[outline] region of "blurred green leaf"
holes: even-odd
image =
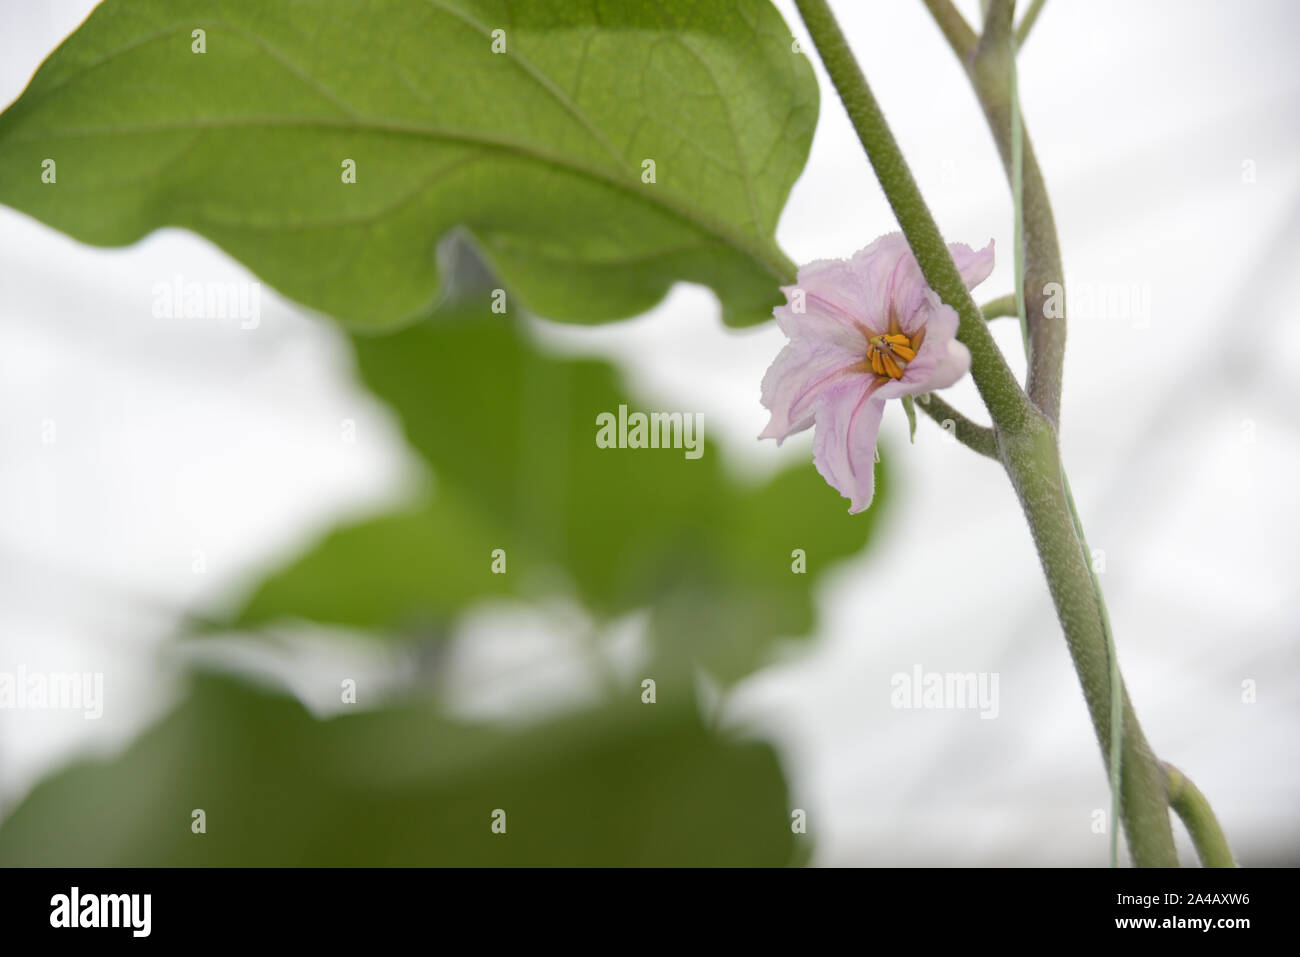
[[[429,498],[410,508],[335,529],[287,568],[260,585],[242,609],[238,624],[249,628],[283,618],[301,617],[337,626],[359,629],[391,629],[403,635],[436,633],[469,604],[488,597],[507,597],[515,594],[520,575],[488,575],[488,556],[502,541],[473,506],[457,501],[449,489],[443,488],[435,500]],[[517,566],[526,560],[522,554],[513,555]]]
[[[568,321],[601,321],[646,311],[679,279],[709,284],[720,297],[729,323],[765,320],[795,270],[773,240],[779,212],[806,159],[817,114],[818,91],[807,57],[792,52],[789,28],[766,0],[592,0],[422,0],[295,0],[106,0],[43,64],[22,96],[0,118],[0,200],[88,243],[128,244],[161,226],[182,226],[206,236],[290,297],[346,321],[372,327],[426,315],[440,285],[433,248],[451,228],[466,227],[533,312]],[[45,160],[55,161],[56,182],[43,182]],[[343,182],[346,160],[355,162],[355,183]],[[644,182],[646,161],[654,162],[654,182]]]
[[[449,722],[414,704],[318,722],[292,699],[208,675],[196,679],[189,699],[116,759],[81,763],[44,780],[0,826],[0,866],[498,866],[502,865],[781,866],[797,859],[786,792],[774,754],[765,744],[727,742],[704,728],[686,702],[670,701],[577,715],[519,732]],[[506,834],[491,833],[494,810],[505,810]],[[206,814],[206,834],[191,833],[192,811]]]
[[[688,460],[684,449],[615,449],[596,446],[597,416],[624,406],[649,412],[628,396],[607,363],[554,357],[537,348],[514,318],[489,312],[490,291],[483,290],[435,318],[388,336],[354,338],[360,373],[367,387],[399,413],[408,439],[436,474],[435,490],[410,511],[337,530],[297,562],[272,575],[257,588],[232,624],[246,628],[294,617],[409,637],[415,624],[446,621],[480,597],[568,592],[602,620],[649,607],[656,650],[672,662],[701,664],[722,681],[741,676],[762,662],[773,637],[806,635],[814,624],[812,585],[830,564],[861,549],[889,495],[882,473],[872,511],[853,517],[807,461],[763,484],[743,484],[725,474],[705,419],[703,456]],[[492,550],[505,550],[506,575],[492,574]]]

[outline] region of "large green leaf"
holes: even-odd
[[[792,51],[789,30],[767,0],[369,0],[107,0],[42,66],[25,92],[0,118],[0,200],[91,244],[121,245],[169,224],[206,235],[291,298],[350,322],[376,327],[426,314],[438,292],[435,244],[452,228],[465,226],[532,311],[558,319],[595,322],[645,311],[678,279],[709,284],[720,295],[728,322],[766,319],[794,270],[773,239],[778,214],[806,158],[817,113],[817,89],[807,58]],[[356,162],[356,183],[343,183],[343,161]],[[193,31],[203,29],[206,53],[193,52]],[[42,181],[45,160],[55,160],[56,182]],[[644,160],[655,161],[655,183],[643,182]],[[493,31],[504,30],[505,52],[493,52]]]
[[[408,638],[440,633],[460,611],[483,596],[527,595],[566,590],[601,619],[648,607],[657,651],[674,662],[701,664],[723,680],[743,675],[763,661],[772,638],[807,635],[814,623],[812,588],[822,570],[862,548],[889,493],[882,473],[872,511],[853,517],[807,461],[763,483],[740,483],[723,468],[705,418],[702,456],[687,459],[686,450],[598,448],[596,420],[603,412],[649,411],[621,388],[612,369],[602,362],[558,358],[537,347],[515,317],[490,313],[488,289],[473,290],[473,263],[458,267],[465,300],[392,335],[354,337],[360,373],[367,387],[400,415],[407,438],[435,472],[434,489],[411,509],[335,531],[301,559],[263,581],[232,624],[250,628],[293,616]],[[506,574],[492,574],[492,550],[505,549]]]
[[[0,866],[165,866],[674,865],[781,866],[797,859],[785,787],[771,748],[757,743],[730,743],[704,727],[686,701],[639,704],[584,714],[517,732],[452,723],[415,704],[318,722],[291,699],[251,689],[228,679],[199,678],[188,701],[115,760],[79,764],[44,780],[0,826]],[[194,809],[206,814],[206,834],[191,831]],[[505,834],[492,833],[493,811],[505,810]]]

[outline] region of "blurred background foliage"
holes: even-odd
[[[361,866],[620,865],[781,865],[795,861],[784,784],[772,749],[760,743],[729,743],[705,728],[687,703],[628,704],[549,723],[513,734],[446,721],[425,705],[407,704],[320,722],[289,697],[251,687],[242,681],[210,675],[195,678],[188,700],[112,762],[76,766],[43,781],[0,831],[0,861],[7,865],[128,866]],[[194,809],[205,813],[206,834],[191,833]],[[496,811],[503,811],[504,834],[491,830]]]
[[[642,408],[607,363],[554,356],[536,345],[523,302],[554,319],[595,323],[645,311],[682,279],[711,286],[729,323],[764,321],[794,267],[773,239],[778,216],[806,158],[817,116],[817,82],[767,0],[679,5],[658,2],[433,5],[386,0],[362,22],[344,0],[283,8],[232,0],[217,21],[202,3],[108,0],[48,59],[0,124],[0,199],[84,241],[120,246],[168,224],[202,233],[287,295],[348,324],[360,382],[398,417],[412,452],[427,466],[424,486],[397,511],[343,524],[253,586],[228,615],[183,629],[200,646],[306,624],[436,655],[485,601],[535,607],[559,600],[584,609],[595,633],[631,616],[645,624],[638,675],[609,673],[604,706],[520,729],[452,720],[438,675],[418,674],[376,707],[371,688],[329,720],[317,720],[293,699],[220,672],[194,674],[189,697],[119,758],[79,765],[43,783],[0,827],[0,864],[784,864],[797,860],[789,797],[772,750],[716,729],[696,688],[727,686],[770,660],[773,642],[813,632],[815,584],[830,565],[864,547],[889,492],[882,475],[872,512],[853,519],[807,461],[760,482],[728,473],[706,427],[702,458],[687,459],[683,449],[610,450],[595,445],[597,415]],[[58,188],[20,173],[58,156]],[[491,834],[489,813],[506,810],[509,837]],[[207,811],[207,834],[190,833],[194,808]],[[498,286],[510,288],[505,313],[490,308]],[[490,26],[505,23],[508,48],[497,49]],[[340,177],[340,156],[357,165],[354,182]],[[191,43],[193,26],[207,31],[202,57]],[[643,679],[657,682],[654,703],[642,702]]]
[[[451,247],[456,278],[443,305],[426,320],[388,336],[353,336],[359,379],[392,409],[429,474],[413,500],[393,512],[332,529],[302,554],[264,576],[225,618],[194,625],[192,639],[214,643],[233,633],[274,638],[285,627],[332,626],[416,651],[452,640],[461,617],[487,600],[528,604],[563,597],[580,604],[600,628],[632,612],[645,612],[648,656],[632,681],[611,673],[606,705],[527,727],[458,722],[445,715],[436,674],[375,709],[318,721],[290,698],[245,686],[237,677],[197,674],[190,697],[119,759],[80,765],[43,783],[0,828],[0,862],[88,864],[786,864],[806,857],[809,840],[792,834],[790,798],[772,750],[712,726],[697,703],[697,677],[726,685],[762,666],[778,640],[807,636],[814,628],[814,590],[822,572],[865,546],[890,490],[881,469],[876,507],[849,521],[840,498],[805,461],[759,483],[730,475],[705,427],[702,458],[687,459],[682,449],[604,450],[594,443],[599,412],[642,408],[607,363],[552,356],[533,342],[525,316],[492,312],[494,281],[467,243]],[[506,810],[509,840],[492,841],[490,811]],[[208,814],[209,832],[200,838],[188,830],[194,807]],[[656,680],[656,701],[642,703],[642,677]],[[494,549],[505,550],[506,573],[492,573]]]
[[[523,316],[491,312],[493,281],[465,243],[458,246],[456,290],[432,318],[389,336],[354,336],[359,373],[366,386],[398,414],[410,443],[435,476],[420,500],[407,510],[336,530],[309,553],[264,580],[231,624],[244,628],[295,617],[398,637],[445,633],[447,622],[475,601],[488,596],[538,597],[552,591],[565,591],[601,619],[648,607],[658,666],[673,670],[690,663],[727,682],[754,669],[777,636],[807,634],[813,626],[812,582],[827,565],[860,549],[876,522],[876,511],[848,521],[841,500],[808,463],[789,468],[764,483],[750,483],[728,475],[705,422],[703,456],[692,460],[676,449],[616,450],[596,446],[597,415],[641,408],[606,363],[549,356],[530,341]],[[493,549],[505,551],[507,574],[490,574]],[[795,573],[795,549],[802,549],[809,573]]]

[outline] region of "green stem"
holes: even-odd
[[[971,350],[973,376],[982,397],[996,423],[1013,430],[1024,425],[1027,410],[1021,400],[1022,391],[991,335],[954,262],[951,255],[873,95],[849,47],[825,0],[797,0],[797,5],[899,223],[930,287],[959,314],[958,338]]]
[[[1023,46],[1039,16],[1047,0],[1033,0],[1016,30],[1017,47]]]
[[[980,454],[999,461],[995,434],[993,430],[972,421],[935,393],[929,393],[918,398],[917,405],[942,427],[948,430],[960,442]]]
[[[1025,271],[1021,291],[1026,300],[1029,347],[1027,388],[1030,398],[1054,425],[1059,422],[1066,330],[1065,312],[1051,308],[1058,298],[1051,293],[1059,289],[1063,297],[1064,279],[1054,219],[1045,182],[1028,136],[1021,128]],[[1013,108],[1010,78],[1016,54],[1012,20],[1014,0],[992,0],[985,28],[967,68],[1010,180],[1014,179],[1012,123],[1019,122],[1019,110]]]
[[[1013,247],[1016,311],[1020,326],[1026,357],[1030,355],[1030,345],[1024,286],[1025,281],[1023,175],[1023,135],[1019,105],[1015,58],[1011,57],[1009,70],[1012,106],[1012,183],[1014,218],[1013,231]]]
[[[990,301],[981,306],[981,311],[986,321],[1004,317],[1018,317],[1017,295],[1013,294],[1008,294]]]
[[[1088,567],[1073,524],[1061,472],[1053,403],[1046,411],[1020,389],[966,289],[906,163],[825,0],[796,0],[800,13],[861,140],[878,179],[929,284],[960,316],[959,336],[972,352],[972,375],[993,419],[997,450],[1022,504],[1083,689],[1093,725],[1109,767],[1111,698],[1110,658]],[[1132,858],[1140,866],[1177,866],[1177,859],[1169,820],[1164,772],[1146,742],[1126,695],[1121,693],[1122,720],[1129,733],[1122,738],[1122,814]],[[1026,221],[1034,222],[1029,203],[1032,152],[1026,147]],[[1005,8],[996,1],[989,11],[992,20]],[[1031,227],[1026,236],[1031,249],[1036,237]],[[1026,265],[1027,276],[1033,269],[1032,259]]]
[[[952,5],[951,0],[922,0],[958,58],[969,71],[978,41],[978,37],[957,9]]]
[[[1025,245],[1025,281],[1021,284],[1026,303],[1030,342],[1028,392],[1035,404],[1055,424],[1059,423],[1061,389],[1066,331],[1065,316],[1047,308],[1059,299],[1051,293],[1064,294],[1064,279],[1053,215],[1042,174],[1029,138],[1022,132],[1022,150]],[[1012,110],[1008,78],[1015,51],[1011,17],[1013,4],[1006,0],[996,0],[990,6],[983,36],[977,36],[950,0],[922,0],[969,76],[995,140],[1009,181],[1013,180],[1012,155]]]
[[[1199,858],[1205,867],[1228,868],[1237,866],[1225,836],[1206,798],[1193,783],[1174,766],[1166,762],[1164,766],[1167,772],[1170,804],[1183,822],[1191,837]]]
[[[1060,276],[1059,246],[1041,172],[1025,142],[1018,99],[1015,53],[1041,10],[1042,2],[1036,0],[1023,21],[1014,44],[1011,37],[1014,0],[996,0],[987,12],[983,37],[977,37],[949,0],[923,0],[970,76],[1000,147],[1012,186],[1019,235],[1029,234],[1027,243],[1016,240],[1017,312],[1029,333],[1030,395],[1054,423],[1059,419],[1060,373],[1063,365],[1065,325],[1045,315],[1042,299],[1028,295],[1046,275]],[[1151,768],[1142,768],[1136,785],[1131,774],[1125,777],[1127,747],[1122,733],[1125,723],[1140,736],[1123,688],[1109,619],[1100,585],[1092,566],[1081,521],[1063,470],[1059,478],[1085,567],[1088,571],[1109,670],[1107,696],[1110,703],[1107,730],[1104,734],[1092,696],[1088,699],[1110,772],[1113,822],[1118,819],[1124,794],[1136,791],[1148,796],[1158,790],[1151,782]],[[1117,830],[1111,827],[1111,864],[1117,863]],[[1147,817],[1160,832],[1167,827],[1150,808]],[[1078,668],[1081,652],[1065,627]],[[1050,579],[1049,556],[1040,545],[1040,555]],[[1150,752],[1143,742],[1135,742],[1133,750]],[[1131,820],[1124,818],[1133,848]],[[1134,848],[1134,861],[1142,862]],[[1058,602],[1058,614],[1065,614]]]
[[[1076,503],[1062,464],[1061,479],[1076,535],[1090,572],[1092,585],[1098,607],[1109,663],[1110,722],[1109,775],[1111,802],[1109,821],[1109,861],[1112,868],[1118,867],[1118,823],[1120,819],[1120,800],[1123,732],[1121,700],[1121,677],[1111,624],[1100,581],[1096,571]],[[1012,179],[1014,218],[1014,268],[1016,309],[1026,355],[1030,352],[1028,325],[1024,287],[1025,279],[1022,127],[1019,101],[1016,59],[1012,55],[1009,68],[1010,92],[1012,108]],[[1009,23],[1011,11],[1007,10],[1007,18]],[[1032,9],[1028,16],[1037,16]]]
[[[1111,868],[1118,867],[1118,829],[1114,824],[1120,820],[1120,798],[1122,782],[1122,767],[1123,713],[1121,705],[1122,678],[1111,624],[1101,585],[1084,532],[1081,519],[1067,478],[1062,470],[1061,477],[1076,534],[1090,571],[1104,635],[1109,663],[1110,698],[1111,702],[1110,719],[1109,777],[1111,798],[1109,855]]]
[[[1112,790],[1112,807],[1118,794],[1118,818],[1122,823],[1132,859],[1137,866],[1178,866],[1168,811],[1165,773],[1147,742],[1117,670],[1117,658],[1111,653],[1103,607],[1093,586],[1093,572],[1079,535],[1062,471],[1055,429],[1040,413],[1031,429],[1013,436],[998,434],[999,448],[1025,514],[1080,683],[1107,770],[1119,771],[1119,787]],[[1124,728],[1123,735],[1112,734],[1112,728]]]

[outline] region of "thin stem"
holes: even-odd
[[[1029,332],[1024,289],[1025,269],[1023,182],[1023,137],[1019,104],[1015,58],[1011,57],[1009,70],[1012,106],[1012,184],[1014,217],[1013,234],[1013,250],[1016,308],[1026,357],[1030,354]]]
[[[1112,868],[1118,867],[1118,834],[1119,830],[1123,732],[1121,698],[1122,681],[1112,629],[1100,582],[1070,485],[1061,464],[1061,480],[1078,542],[1091,576],[1092,589],[1095,595],[1109,662],[1110,723],[1109,774],[1111,801],[1109,821],[1109,861]],[[1025,271],[1022,155],[1023,150],[1016,61],[1014,55],[1010,59],[1009,74],[1012,109],[1012,171],[1014,222],[1014,268],[1016,309],[1027,357],[1029,353],[1029,338],[1024,291]]]
[[[930,287],[959,314],[958,338],[967,345],[972,357],[972,376],[996,424],[1012,430],[1024,427],[1026,411],[1022,392],[965,285],[951,255],[848,44],[825,0],[797,0],[797,5],[899,223]]]
[[[994,430],[970,420],[934,392],[918,398],[917,404],[921,409],[960,442],[980,454],[999,461]]]
[[[1066,326],[1064,310],[1048,309],[1064,299],[1064,278],[1053,214],[1040,167],[1027,134],[1022,132],[1023,160],[1023,195],[1026,263],[1024,287],[1030,340],[1028,390],[1030,398],[1055,426],[1059,422]],[[949,0],[923,0],[968,74],[995,139],[1009,182],[1012,178],[1011,97],[1007,78],[1015,53],[1010,0],[995,0],[991,3],[983,35],[978,38]]]
[[[1169,802],[1188,830],[1203,867],[1229,868],[1237,866],[1225,836],[1206,798],[1193,783],[1174,766],[1166,762],[1164,766],[1168,776]]]
[[[950,46],[959,59],[969,70],[969,62],[973,57],[978,41],[978,36],[949,0],[922,0],[940,28]]]
[[[986,321],[1006,317],[1016,317],[1018,313],[1017,295],[1013,294],[1008,294],[990,301],[981,306],[981,312]]]
[[[1017,47],[1023,46],[1040,14],[1047,0],[1032,0],[1019,25],[1016,30]]]

